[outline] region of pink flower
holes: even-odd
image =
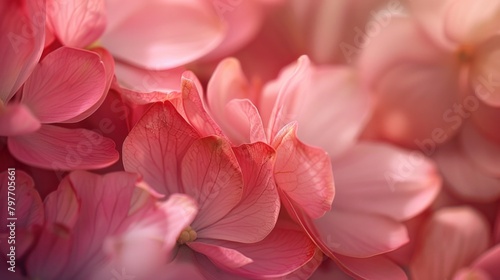
[[[0,113],[0,135],[8,137],[8,144],[9,150],[18,160],[37,167],[66,170],[77,169],[92,169],[101,168],[111,164],[118,160],[118,155],[112,141],[92,131],[83,129],[70,129],[54,125],[60,123],[74,123],[86,118],[96,110],[103,102],[109,87],[113,71],[112,60],[106,51],[97,48],[96,52],[63,47],[48,54],[35,68],[24,84],[22,91],[7,103]]]
[[[310,190],[321,186],[304,184],[299,188],[293,189],[297,195],[287,193],[292,172],[287,173],[288,185],[281,182],[280,165],[275,165],[275,176],[278,187],[285,191],[280,198],[292,216],[296,217],[326,255],[336,260],[354,275],[367,278],[379,277],[386,278],[396,277],[404,278],[403,271],[385,258],[377,255],[396,249],[408,241],[406,229],[402,222],[416,215],[430,205],[440,189],[440,180],[433,164],[418,153],[412,153],[384,144],[364,142],[358,143],[358,137],[370,115],[371,105],[369,96],[360,89],[355,72],[350,67],[311,66],[305,56],[296,64],[284,69],[277,81],[266,84],[261,92],[252,88],[245,78],[236,60],[224,60],[216,70],[208,86],[207,101],[215,118],[221,123],[221,127],[236,141],[246,141],[263,136],[272,137],[283,124],[297,122],[297,135],[304,143],[321,147],[328,151],[335,177],[336,197],[331,208],[317,216],[311,215],[312,211],[326,205],[313,199],[319,192]],[[316,175],[312,178],[302,175],[303,182],[325,180],[329,177]],[[259,133],[260,119],[254,104],[256,104],[265,127],[267,123],[267,134]],[[311,165],[324,173],[328,164]],[[277,148],[277,156],[288,152]],[[306,166],[306,157],[299,162]],[[290,149],[289,153],[297,153],[296,149]],[[370,232],[364,229],[370,227]]]
[[[157,196],[134,174],[123,172],[112,173],[102,176],[76,170],[68,176],[60,184],[58,190],[48,196],[44,203],[46,220],[42,231],[26,262],[26,273],[29,278],[58,279],[102,279],[113,278],[113,270],[120,271],[124,266],[137,277],[154,273],[159,266],[164,265],[180,231],[190,222],[196,213],[195,202],[183,195],[174,195],[164,202],[157,203]]]
[[[191,74],[186,74],[182,82],[182,93],[169,96],[169,100],[153,104],[131,131],[124,143],[123,158],[125,169],[142,174],[146,182],[162,194],[183,193],[193,197],[199,204],[199,213],[191,224],[179,237],[180,252],[178,257],[183,257],[186,246],[196,253],[186,252],[189,258],[198,262],[203,274],[219,269],[227,274],[228,272],[247,277],[276,277],[289,274],[314,258],[316,247],[300,229],[291,229],[281,226],[275,228],[280,206],[279,199],[273,178],[273,166],[277,160],[273,149],[264,143],[258,141],[233,147],[204,109],[198,93],[199,84]]]

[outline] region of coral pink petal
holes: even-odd
[[[445,32],[447,36],[451,41],[467,45],[472,45],[480,43],[498,32],[498,26],[500,22],[499,18],[500,14],[500,2],[493,0],[463,0],[453,2],[448,8],[447,12],[444,19],[445,25]]]
[[[205,278],[200,270],[201,265],[197,264],[197,260],[195,259],[195,255],[200,256],[200,254],[195,253],[186,246],[181,246],[178,251],[176,257],[169,263],[163,266],[162,275],[161,280],[176,280],[180,279],[201,280],[206,280],[206,276]],[[208,263],[210,261],[207,259]]]
[[[202,99],[203,93],[203,89],[197,77],[191,72],[185,72],[183,75],[181,84],[182,98],[182,103],[186,118],[189,122],[198,132],[202,137],[214,135],[226,138],[219,126],[211,117],[207,111],[204,103]]]
[[[276,147],[276,161],[274,170],[276,185],[281,190],[304,211],[312,218],[317,218],[322,216],[325,212],[330,210],[335,193],[332,171],[329,157],[323,150],[305,145],[296,137],[296,125],[292,124],[283,128],[277,136],[273,145]]]
[[[232,209],[238,204],[242,197],[244,183],[242,174],[236,158],[231,148],[230,143],[218,137],[213,136],[197,140],[187,149],[186,153],[181,162],[181,173],[183,192],[192,197],[199,205],[200,211],[192,225],[195,230],[204,228],[210,228],[210,225],[220,220]],[[211,231],[206,233],[201,229],[198,234],[199,237],[213,238],[217,237],[212,235],[217,232]]]
[[[61,181],[58,187],[57,191],[53,192],[46,197],[44,205],[45,205],[45,215],[48,222],[57,224],[63,226],[69,230],[73,229],[80,213],[80,202],[74,189],[73,188],[70,176],[66,176]]]
[[[336,198],[332,208],[364,213],[369,214],[378,214],[389,217],[398,221],[402,221],[412,218],[430,206],[441,189],[441,181],[434,163],[418,152],[409,152],[386,144],[370,143],[359,143],[331,162],[335,178],[336,188]]]
[[[9,150],[17,159],[27,164],[41,168],[61,170],[90,169],[97,169],[106,167],[114,163],[119,159],[119,155],[115,148],[115,143],[111,140],[95,132],[84,129],[69,129],[56,126],[44,125],[34,133],[9,138],[8,141]]]
[[[236,157],[243,173],[244,185],[241,201],[224,217],[209,227],[198,232],[198,237],[213,238],[244,243],[253,243],[261,240],[270,233],[274,227],[279,214],[280,206],[279,198],[273,178],[272,168],[273,166],[274,153],[273,149],[263,143],[254,143],[233,148]]]
[[[316,257],[317,248],[304,232],[300,231],[287,229],[277,226],[264,240],[252,244],[248,244],[218,240],[206,240],[213,246],[218,246],[232,249],[249,258],[252,262],[242,266],[236,267],[230,267],[216,263],[219,267],[224,268],[237,275],[247,278],[265,278],[282,277],[301,268]]]
[[[474,262],[472,266],[473,268],[478,269],[484,272],[486,272],[491,279],[500,279],[500,268],[498,264],[500,259],[500,244],[498,244],[491,248],[477,259]]]
[[[1,109],[0,114],[0,136],[15,136],[29,133],[33,132],[37,130],[41,127],[41,123],[39,121],[32,113],[29,108],[22,104],[8,104],[5,108]]]
[[[360,279],[376,279],[399,280],[404,280],[408,279],[404,271],[400,267],[383,256],[376,256],[368,258],[354,258],[340,255],[336,255],[335,258],[338,263],[350,274]]]
[[[47,0],[48,12],[48,16],[55,34],[62,44],[71,47],[83,48],[89,45],[98,39],[104,31],[106,26],[106,0],[71,0],[63,2],[55,0]]]
[[[465,155],[481,170],[490,175],[497,178],[500,177],[500,143],[492,141],[475,128],[471,123],[466,124],[461,133],[460,141]]]
[[[232,100],[226,105],[227,115],[226,119],[229,125],[230,129],[226,134],[232,141],[234,145],[239,145],[244,143],[267,142],[267,139],[259,112],[255,105],[247,99],[238,99],[236,100]]]
[[[443,208],[435,212],[420,233],[419,241],[410,264],[410,271],[413,279],[417,280],[424,279],[429,280],[448,279],[459,269],[468,265],[484,251],[488,246],[490,236],[488,223],[480,213],[469,207],[463,206],[461,207],[453,207]]]
[[[16,93],[32,72],[41,56],[44,47],[45,33],[45,1],[35,1],[26,0],[22,1],[5,1],[0,4],[0,30],[2,30],[0,37],[0,59],[2,62],[2,67],[0,67],[0,88],[2,89],[0,95],[0,101],[6,103]]]
[[[334,253],[354,257],[364,258],[388,252],[396,249],[408,242],[408,236],[407,231],[404,225],[390,218],[377,214],[358,212],[350,212],[340,209],[335,209],[327,213],[322,217],[313,221],[318,234],[315,238],[325,245],[329,252],[324,252],[329,254]],[[371,228],[368,232],[367,228]]]
[[[188,243],[188,246],[195,251],[202,254],[206,256],[215,264],[222,267],[229,268],[236,268],[251,263],[252,259],[249,258],[240,252],[234,249],[224,247],[204,242],[205,241],[201,239],[194,242]]]
[[[164,1],[154,0],[123,4],[123,1],[107,1],[109,13],[109,25],[101,40],[103,45],[116,57],[143,68],[155,70],[174,68],[193,61],[213,50],[224,38],[226,31],[224,25],[208,1],[200,0],[181,1],[171,0]]]
[[[471,120],[476,128],[488,138],[500,144],[500,131],[498,128],[498,124],[500,121],[500,108],[492,107],[483,103],[484,102],[479,102],[477,109],[471,116]],[[485,86],[481,88],[476,88],[476,94],[484,94],[482,93],[478,93],[478,91],[484,91],[486,95],[489,92],[494,92],[497,90],[495,88],[490,86],[494,83],[496,78],[491,75],[489,75],[485,82]]]
[[[190,197],[185,195],[179,194],[172,194],[167,201],[161,204],[160,209],[165,213],[168,229],[165,240],[172,243],[167,244],[171,249],[175,244],[182,230],[191,224],[195,217],[198,212],[198,207],[195,201]]]
[[[78,122],[87,118],[95,112],[104,102],[107,96],[112,83],[115,78],[115,63],[113,58],[109,52],[103,48],[99,47],[97,48],[91,49],[91,51],[97,53],[100,57],[103,64],[104,64],[106,76],[106,86],[99,100],[85,111],[73,118],[64,121],[64,123],[73,123]]]
[[[62,122],[78,116],[86,111],[98,102],[105,93],[106,79],[106,73],[105,68],[99,56],[95,53],[84,50],[62,47],[48,54],[36,68],[24,86],[22,100],[20,101],[30,108],[35,116],[43,123],[53,123]]]
[[[496,82],[499,73],[498,70],[500,66],[500,36],[496,35],[486,42],[481,45],[475,52],[474,62],[471,69],[471,82],[475,90],[475,96],[488,105],[496,108],[500,107],[500,85]],[[477,105],[474,106],[474,102],[473,97],[466,97],[464,100],[469,101],[471,111],[478,110]],[[500,16],[500,10],[498,12]]]
[[[444,180],[446,184],[454,194],[467,201],[472,201],[485,203],[494,201],[500,197],[500,179],[492,176],[486,173],[471,161],[457,143],[453,142],[440,148],[434,157],[438,165]]]
[[[126,138],[123,144],[123,164],[126,171],[136,172],[142,175],[145,181],[154,189],[159,193],[166,194],[178,193],[182,190],[177,179],[180,169],[180,160],[190,146],[199,136],[186,122],[177,112],[171,103],[167,102],[154,104],[134,127]]]

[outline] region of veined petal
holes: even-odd
[[[22,1],[3,1],[0,5],[0,29],[2,32],[0,36],[0,59],[2,63],[0,70],[0,101],[7,103],[31,74],[41,56],[44,47],[45,33],[45,18],[46,14],[45,5],[45,0],[37,1],[24,0]]]
[[[403,269],[383,256],[376,256],[368,258],[354,258],[340,255],[336,255],[335,259],[350,274],[361,279],[376,279],[399,280],[404,280],[408,279]]]
[[[318,218],[331,209],[331,206],[335,193],[332,171],[329,157],[323,150],[305,145],[296,137],[296,125],[292,123],[283,128],[277,136],[273,145],[276,150],[276,161],[274,171],[275,180],[278,188],[312,218]]]
[[[136,172],[142,175],[145,181],[154,189],[160,193],[170,195],[170,194],[182,192],[180,177],[181,159],[191,145],[199,136],[196,132],[183,118],[175,109],[169,101],[162,103],[156,103],[151,107],[134,127],[126,138],[123,145],[123,164],[126,171]]]
[[[54,123],[66,121],[78,116],[86,111],[98,102],[105,93],[106,81],[106,70],[99,56],[95,53],[84,50],[62,47],[48,54],[37,66],[24,86],[22,100],[20,101],[30,108],[35,116],[43,123]]]
[[[269,234],[274,227],[277,220],[280,207],[279,197],[277,192],[272,173],[275,154],[273,149],[264,143],[253,143],[255,144],[242,145],[233,149],[243,174],[244,184],[242,197],[240,202],[224,217],[206,229],[198,233],[198,236],[204,237],[244,243],[252,243],[260,241]]]
[[[63,2],[56,0],[47,0],[48,12],[48,17],[51,23],[54,32],[57,37],[64,45],[72,47],[83,48],[89,45],[98,39],[104,31],[106,26],[106,0],[68,0]]]
[[[29,133],[33,132],[37,130],[41,127],[41,123],[32,113],[29,108],[22,104],[9,104],[0,110],[0,136],[15,136]]]
[[[197,201],[200,209],[200,211],[192,225],[197,232],[199,238],[220,238],[215,231],[210,231],[210,226],[221,219],[239,203],[242,198],[244,184],[242,173],[235,156],[228,142],[220,138],[212,136],[196,140],[187,150],[182,160],[181,167],[182,186],[183,192],[189,195]]]
[[[119,159],[119,155],[115,148],[115,143],[111,140],[95,132],[84,129],[70,129],[49,125],[43,125],[40,129],[35,132],[21,136],[9,137],[8,144],[10,152],[19,160],[27,164],[42,168],[61,170],[90,169],[99,169],[110,165],[114,163]]]
[[[208,257],[215,265],[227,268],[236,268],[251,263],[253,260],[245,256],[245,255],[234,249],[228,248],[219,245],[209,244],[211,243],[206,243],[201,239],[194,242],[188,243],[189,247],[197,252],[202,254]]]

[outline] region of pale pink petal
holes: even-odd
[[[417,280],[424,279],[429,280],[448,279],[459,269],[468,265],[485,250],[488,248],[489,238],[489,226],[486,220],[475,210],[466,206],[443,208],[436,211],[421,231],[417,246],[410,265],[410,271],[413,279]]]
[[[166,215],[166,220],[168,227],[168,231],[165,237],[168,246],[173,247],[182,230],[191,224],[195,217],[198,212],[198,207],[195,201],[190,197],[185,195],[179,194],[172,194],[167,201],[161,204],[160,208]]]
[[[499,31],[498,25],[500,24],[499,18],[500,14],[500,2],[493,0],[463,0],[452,2],[448,8],[444,19],[446,36],[452,41],[460,44],[469,45],[473,45],[481,42]]]
[[[78,122],[87,118],[91,115],[96,112],[96,111],[104,102],[107,96],[112,83],[115,78],[115,63],[113,58],[109,52],[103,48],[99,47],[91,49],[91,51],[97,53],[100,57],[103,64],[104,64],[106,76],[106,86],[99,100],[95,104],[90,107],[84,112],[81,113],[77,116],[67,120],[63,123],[73,123]]]
[[[466,124],[461,133],[460,141],[465,155],[481,170],[492,177],[500,178],[500,144],[487,138],[471,124]]]
[[[123,164],[126,171],[136,172],[142,175],[145,181],[154,189],[160,193],[165,194],[179,193],[182,190],[178,180],[180,169],[180,162],[182,157],[190,146],[199,136],[176,111],[172,104],[168,102],[162,103],[157,103],[152,106],[130,132],[123,144]]]
[[[445,48],[453,48],[456,44],[456,42],[452,42],[445,34],[446,24],[445,18],[454,2],[453,0],[444,0],[440,1],[428,0],[412,0],[408,2],[407,0],[410,14],[436,43]]]
[[[500,244],[497,245],[491,248],[483,254],[477,259],[474,262],[472,266],[473,268],[478,269],[486,273],[492,279],[496,279],[500,278],[500,269],[499,265],[500,257]]]
[[[500,197],[500,179],[492,176],[486,173],[468,158],[458,143],[452,142],[438,149],[434,157],[439,167],[445,183],[453,193],[468,201],[485,202],[494,201]]]
[[[95,132],[84,129],[70,129],[49,125],[43,125],[40,129],[33,133],[14,137],[9,137],[8,144],[10,152],[19,160],[27,164],[42,168],[61,170],[88,169],[99,169],[110,165],[114,163],[119,159],[119,155],[115,148],[115,143],[111,140]]]
[[[302,87],[296,98],[296,119],[299,125],[298,130],[298,137],[307,144],[323,148],[332,158],[339,154],[355,143],[372,112],[371,96],[360,87],[360,82],[354,68],[339,66],[334,67],[328,66],[317,66],[312,69],[309,79],[302,81]],[[293,106],[291,103],[285,106]]]
[[[205,243],[203,239],[193,242],[188,243],[188,246],[195,251],[204,255],[208,257],[215,265],[220,266],[226,268],[236,268],[251,263],[253,260],[241,253],[237,250],[216,245]]]
[[[332,171],[329,157],[323,150],[305,145],[296,137],[296,125],[292,124],[283,128],[275,138],[276,160],[274,171],[275,180],[278,188],[312,218],[317,218],[322,216],[325,212],[330,210],[335,193]]]
[[[301,81],[306,78],[307,78],[311,70],[309,57],[305,56],[301,56],[296,63],[284,69],[278,80],[274,81],[266,86],[271,88],[269,90],[264,89],[262,99],[258,101],[265,106],[262,108],[263,121],[265,125],[268,125],[267,130],[269,141],[273,142],[275,137],[282,128],[290,122],[295,120],[296,114],[295,109],[298,93],[301,89]],[[268,110],[272,108],[272,111]]]
[[[53,123],[65,121],[75,117],[83,113],[99,101],[104,93],[106,82],[106,73],[105,68],[99,56],[95,53],[84,50],[62,47],[48,54],[37,66],[24,86],[22,100],[20,101],[30,108],[35,116],[39,118],[42,123]]]
[[[197,232],[199,237],[204,238],[218,238],[217,232],[208,230],[212,224],[223,218],[229,211],[235,207],[242,198],[244,183],[242,173],[237,160],[232,150],[229,142],[217,137],[206,137],[196,141],[188,148],[180,166],[181,170],[182,185],[180,188],[182,192],[192,197],[199,205],[200,211],[192,225],[194,230],[203,229]]]
[[[271,232],[275,225],[280,208],[279,198],[273,178],[272,168],[273,166],[274,150],[263,143],[253,143],[255,144],[242,145],[233,149],[242,171],[244,182],[243,192],[241,200],[227,215],[209,227],[203,230],[198,232],[198,237],[213,238],[244,243],[252,243],[260,241]]]
[[[59,185],[57,191],[50,193],[46,198],[44,203],[45,209],[45,215],[48,223],[56,224],[68,230],[72,230],[77,222],[80,212],[80,202],[76,192],[73,188],[71,178],[70,176],[65,176]]]
[[[221,268],[240,276],[248,278],[264,278],[281,277],[291,273],[301,268],[312,260],[317,257],[317,248],[305,233],[300,230],[293,230],[277,227],[263,240],[252,244],[248,244],[218,240],[207,240],[211,246],[219,246],[223,248],[229,248],[249,258],[253,261],[242,266],[235,266],[231,267],[223,263],[219,264],[224,260],[221,258],[211,257],[211,261],[217,260],[216,265]]]
[[[402,221],[412,218],[430,206],[441,189],[441,180],[437,168],[433,162],[417,151],[410,152],[385,144],[362,142],[350,149],[341,156],[332,160],[332,165],[336,187],[336,197],[332,207],[333,211],[340,209],[353,212],[362,212],[368,214],[378,214],[389,217],[398,221]]]
[[[45,33],[45,1],[34,1],[26,0],[24,1],[5,1],[0,4],[0,30],[2,30],[0,37],[0,59],[2,62],[0,69],[0,88],[2,89],[0,95],[0,100],[4,103],[8,102],[30,75],[41,56],[44,47]]]
[[[468,101],[470,108],[476,110],[470,110],[473,111],[478,110],[477,105],[474,107],[474,101],[477,102],[474,98],[476,97],[488,105],[496,108],[500,107],[500,85],[496,82],[500,74],[498,70],[500,65],[500,36],[496,35],[475,50],[475,55],[473,64],[471,70],[471,82],[475,90],[475,96],[466,97],[463,102]],[[498,13],[500,14],[500,4],[499,9]]]
[[[182,104],[187,121],[196,129],[201,136],[206,136],[217,135],[225,138],[225,136],[217,123],[210,116],[206,109],[202,99],[203,93],[203,89],[199,81],[192,72],[187,72],[183,74],[181,85],[182,99]]]
[[[180,82],[182,75],[187,70],[183,67],[179,67],[165,70],[149,70],[141,68],[121,62],[117,62],[115,73],[120,86],[132,90],[140,92],[154,92],[158,91],[163,92],[180,91]]]
[[[107,1],[109,13],[109,25],[101,40],[103,45],[116,57],[143,68],[157,70],[177,67],[190,62],[206,54],[212,50],[222,41],[225,34],[225,26],[211,6],[211,2],[200,0],[181,1],[171,0],[164,1],[152,0],[125,4],[121,1]]]
[[[460,87],[459,70],[458,61],[451,52],[447,53],[433,45],[417,26],[409,20],[398,20],[394,19],[387,28],[383,29],[380,35],[374,38],[369,47],[365,49],[360,59],[361,78],[364,86],[375,93],[377,105],[368,128],[369,133],[376,137],[409,147],[421,147],[430,141],[434,145],[440,144],[448,140],[457,133],[459,128],[463,121],[463,107],[455,108],[461,103],[458,97],[468,87]],[[430,156],[433,150],[425,153]],[[434,105],[428,107],[429,102]]]
[[[33,115],[29,108],[22,104],[9,104],[3,108],[0,108],[0,136],[15,136],[29,133],[33,132],[37,130],[41,127],[40,121]]]
[[[104,31],[106,26],[106,6],[105,0],[71,0],[62,2],[57,0],[47,0],[48,10],[48,16],[55,34],[62,44],[67,46],[83,48],[89,45],[98,39]]]
[[[351,212],[340,209],[335,209],[327,213],[322,217],[313,221],[317,234],[314,238],[325,246],[329,255],[333,253],[353,257],[364,258],[388,252],[396,249],[408,242],[408,236],[406,228],[403,224],[396,221],[388,217],[377,214],[359,212]]]
[[[220,62],[214,72],[208,84],[207,95],[206,99],[212,116],[220,125],[226,135],[232,140],[234,144],[249,143],[259,141],[266,142],[266,137],[263,129],[263,125],[258,112],[254,105],[250,102],[255,99],[255,92],[251,87],[243,72],[240,64],[238,60],[232,58],[228,58]]]
[[[403,269],[398,266],[386,258],[382,256],[376,256],[368,258],[356,258],[348,257],[337,254],[335,258],[341,266],[350,274],[358,279],[376,279],[399,280],[404,280],[408,279]]]

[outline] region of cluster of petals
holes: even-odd
[[[154,0],[132,1],[104,0],[19,0],[0,3],[0,202],[0,220],[9,223],[0,229],[0,279],[166,279],[500,279],[500,129],[500,99],[498,78],[500,66],[500,2],[496,0],[314,0]]]

